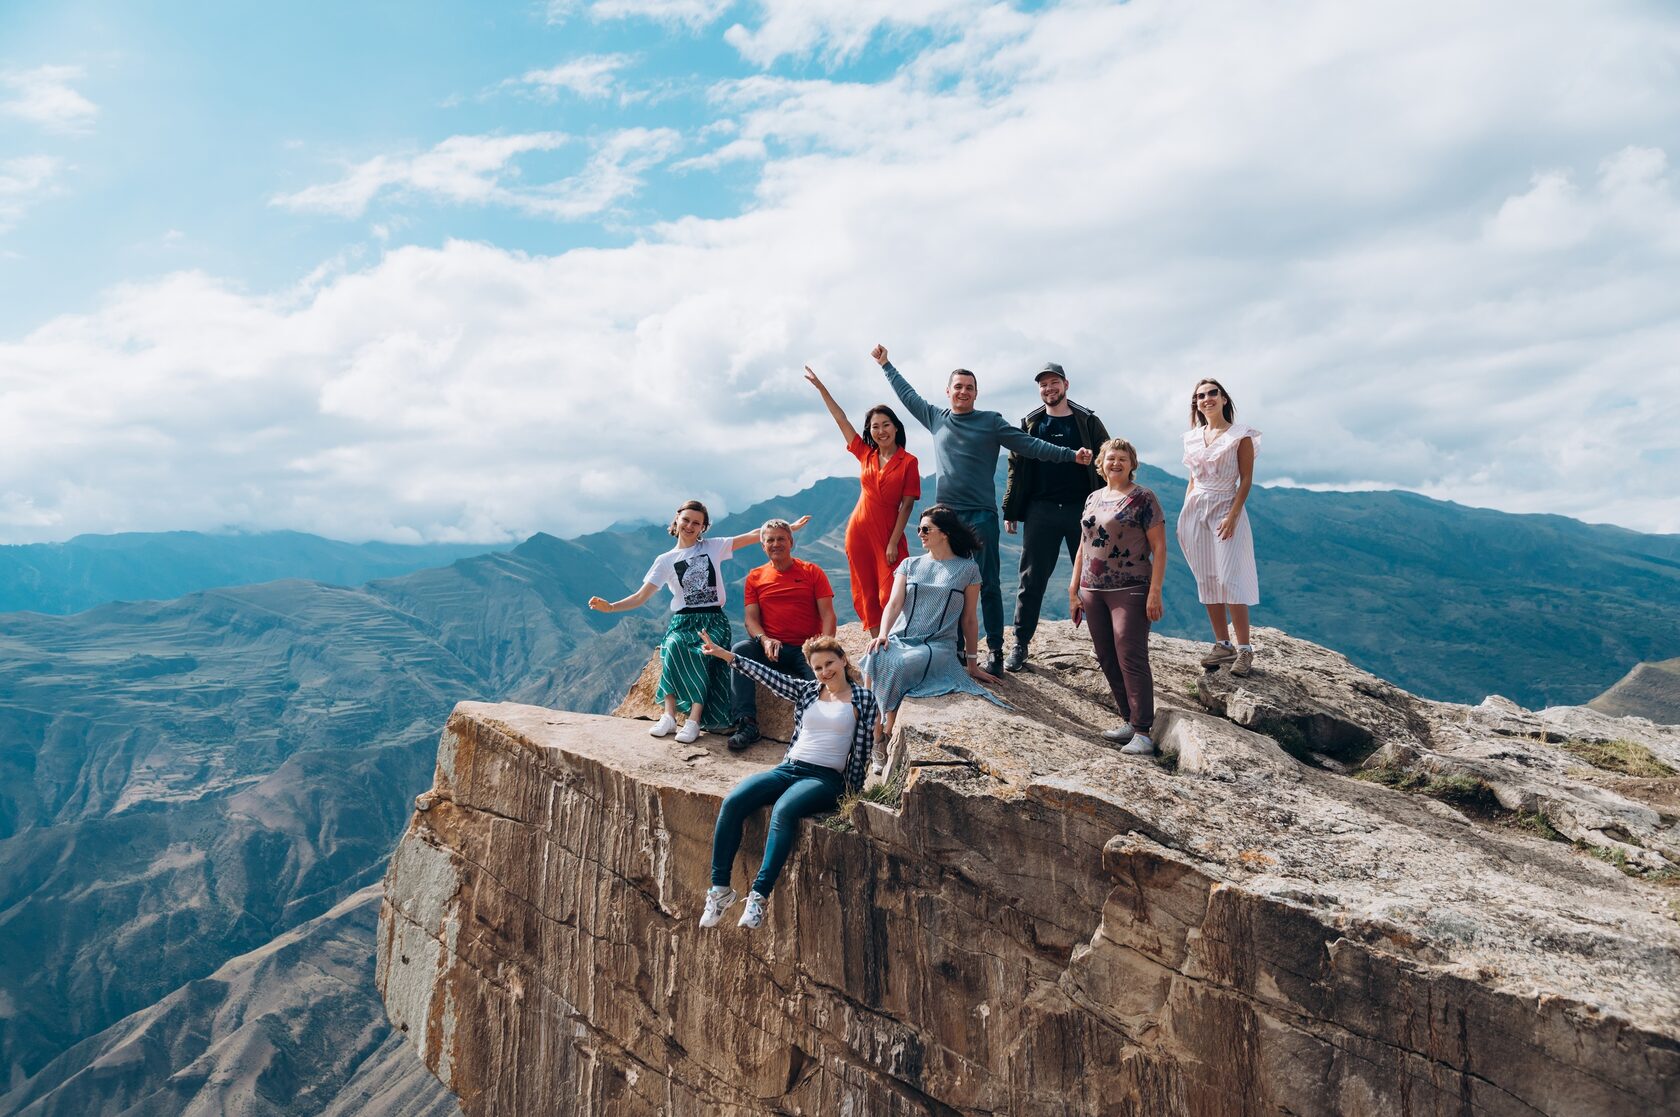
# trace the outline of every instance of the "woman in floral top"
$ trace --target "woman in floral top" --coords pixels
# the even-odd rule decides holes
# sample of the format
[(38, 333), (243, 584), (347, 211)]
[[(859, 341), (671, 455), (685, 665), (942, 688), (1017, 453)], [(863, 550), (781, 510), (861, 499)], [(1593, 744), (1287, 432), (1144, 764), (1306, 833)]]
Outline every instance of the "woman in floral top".
[(1125, 439), (1113, 438), (1097, 449), (1098, 471), (1107, 484), (1089, 495), (1082, 520), (1083, 537), (1069, 590), (1070, 610), (1076, 622), (1087, 617), (1095, 654), (1123, 720), (1118, 727), (1104, 731), (1104, 738), (1125, 743), (1123, 753), (1148, 756), (1156, 750), (1151, 735), (1154, 717), (1153, 682), (1148, 656), (1150, 624), (1161, 619), (1166, 550), (1164, 517), (1157, 495), (1133, 481), (1138, 462), (1135, 448)]

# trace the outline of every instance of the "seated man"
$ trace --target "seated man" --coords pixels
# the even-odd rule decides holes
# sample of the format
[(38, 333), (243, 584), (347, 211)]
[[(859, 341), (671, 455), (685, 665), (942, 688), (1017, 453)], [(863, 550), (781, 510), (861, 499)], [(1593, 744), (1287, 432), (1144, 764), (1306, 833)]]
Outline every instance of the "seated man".
[[(797, 677), (814, 678), (800, 646), (813, 635), (835, 635), (836, 623), (831, 584), (820, 566), (792, 557), (793, 533), (787, 521), (773, 518), (760, 527), (760, 540), (769, 561), (747, 573), (744, 588), (746, 638), (734, 644), (731, 652)], [(760, 739), (754, 680), (741, 672), (732, 673), (733, 713), (737, 726), (728, 743), (730, 749), (744, 749)]]

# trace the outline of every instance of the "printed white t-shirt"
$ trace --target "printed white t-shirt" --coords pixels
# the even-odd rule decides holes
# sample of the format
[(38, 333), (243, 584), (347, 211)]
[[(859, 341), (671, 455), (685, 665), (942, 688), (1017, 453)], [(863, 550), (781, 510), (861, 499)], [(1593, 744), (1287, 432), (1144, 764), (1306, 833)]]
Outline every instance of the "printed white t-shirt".
[(677, 547), (658, 556), (644, 577), (644, 583), (668, 588), (672, 594), (671, 611), (699, 608), (722, 607), (724, 603), (724, 584), (718, 568), (720, 563), (732, 557), (733, 547), (731, 538), (703, 539), (692, 547)]

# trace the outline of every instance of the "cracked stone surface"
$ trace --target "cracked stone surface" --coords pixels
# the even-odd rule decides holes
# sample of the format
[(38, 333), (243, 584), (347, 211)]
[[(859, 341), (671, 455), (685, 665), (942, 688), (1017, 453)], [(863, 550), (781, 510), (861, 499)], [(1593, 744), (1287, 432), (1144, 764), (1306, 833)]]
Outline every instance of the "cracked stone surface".
[[(1083, 634), (1062, 623), (1041, 627), (1032, 670), (999, 683), (1012, 711), (964, 697), (907, 703), (892, 750), (907, 785), (896, 807), (859, 801), (840, 828), (807, 824), (760, 931), (696, 927), (718, 801), (736, 781), (781, 759), (772, 742), (733, 755), (711, 734), (688, 748), (647, 736), (645, 721), (463, 702), (446, 727), (428, 810), (417, 812), (390, 865), (379, 929), (378, 982), (392, 1021), (469, 1114), (992, 1114), (1599, 1115), (1680, 1113), (1680, 887), (1674, 887), (1676, 780), (1594, 770), (1569, 745), (1631, 740), (1680, 769), (1680, 730), (1580, 709), (1528, 712), (1496, 699), (1472, 708), (1421, 701), (1316, 646), (1262, 629), (1255, 675), (1205, 674), (1194, 661), (1204, 645), (1157, 639), (1153, 651), (1165, 764), (1121, 755), (1097, 736), (1115, 720)], [(763, 847), (763, 816), (749, 825), (734, 883), (744, 893)], [(1412, 792), (1353, 777), (1362, 770), (1411, 776)], [(1424, 792), (1475, 789), (1472, 803)], [(634, 689), (621, 712), (641, 713)]]

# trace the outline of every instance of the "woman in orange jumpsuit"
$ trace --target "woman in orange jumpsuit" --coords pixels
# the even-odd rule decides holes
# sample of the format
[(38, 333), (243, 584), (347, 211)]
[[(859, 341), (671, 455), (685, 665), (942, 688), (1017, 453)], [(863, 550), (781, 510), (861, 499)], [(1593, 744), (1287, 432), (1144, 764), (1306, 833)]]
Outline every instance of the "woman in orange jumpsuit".
[(861, 464), (861, 494), (847, 526), (845, 543), (854, 609), (872, 638), (878, 634), (884, 607), (891, 595), (895, 568), (908, 555), (904, 528), (921, 493), (918, 460), (905, 449), (905, 428), (891, 408), (880, 403), (864, 415), (868, 441), (856, 430), (817, 375), (807, 365), (805, 378), (817, 389), (847, 442), (847, 448)]

